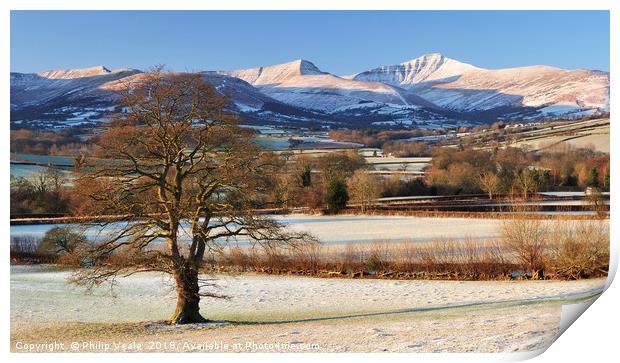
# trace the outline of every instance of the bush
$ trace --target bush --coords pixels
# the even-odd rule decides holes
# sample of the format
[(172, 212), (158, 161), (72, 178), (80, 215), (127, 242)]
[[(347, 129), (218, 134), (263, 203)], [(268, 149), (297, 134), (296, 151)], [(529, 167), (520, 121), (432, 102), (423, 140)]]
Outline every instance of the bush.
[(367, 271), (377, 272), (383, 270), (387, 267), (388, 263), (388, 258), (387, 253), (388, 249), (387, 245), (380, 245), (376, 244), (371, 246), (371, 250), (365, 260), (365, 267)]
[(502, 236), (506, 248), (523, 267), (531, 272), (531, 278), (534, 279), (542, 278), (548, 259), (548, 243), (549, 233), (544, 221), (517, 217), (513, 219), (503, 221), (501, 228)]
[(573, 221), (560, 225), (553, 234), (558, 239), (553, 249), (553, 268), (556, 275), (569, 279), (576, 279), (603, 276), (607, 274), (609, 266), (610, 247), (609, 232), (607, 226), (600, 222), (596, 221)]

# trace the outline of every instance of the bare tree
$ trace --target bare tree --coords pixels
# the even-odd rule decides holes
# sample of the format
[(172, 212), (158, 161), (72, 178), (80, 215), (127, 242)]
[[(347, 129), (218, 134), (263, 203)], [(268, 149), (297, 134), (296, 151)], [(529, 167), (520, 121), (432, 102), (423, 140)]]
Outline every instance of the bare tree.
[(77, 173), (80, 173), (85, 163), (86, 159), (84, 154), (81, 153), (75, 156), (74, 157), (73, 163), (74, 167), (74, 171)]
[(528, 199), (529, 193), (535, 193), (538, 186), (537, 181), (532, 170), (527, 170), (527, 169), (515, 174), (514, 182), (516, 186), (521, 192), (524, 199)]
[(347, 181), (348, 187), (348, 191), (351, 196), (351, 201), (360, 204), (363, 213), (369, 205), (379, 196), (381, 187), (380, 181), (372, 175), (366, 173), (365, 170), (357, 169)]
[(501, 186), (501, 179), (494, 172), (486, 171), (479, 175), (477, 179), (478, 184), (483, 191), (488, 194), (490, 200), (494, 198), (493, 197), (499, 190)]
[(592, 187), (588, 187), (586, 191), (585, 202), (591, 207), (592, 211), (596, 213), (597, 217), (601, 218), (605, 218), (607, 215), (607, 206), (604, 198), (602, 192), (598, 188)]
[(219, 296), (211, 292), (202, 291), (206, 281), (198, 277), (206, 252), (222, 250), (228, 241), (240, 238), (246, 239), (255, 247), (273, 250), (281, 246), (296, 247), (311, 239), (307, 234), (291, 234), (273, 219), (255, 214), (255, 208), (261, 208), (270, 175), (274, 173), (273, 160), (254, 146), (251, 133), (239, 127), (235, 116), (226, 110), (227, 101), (197, 74), (173, 74), (155, 70), (124, 86), (119, 106), (125, 111), (115, 116), (110, 127), (99, 139), (106, 158), (91, 164), (75, 183), (82, 198), (82, 213), (91, 216), (112, 215), (121, 216), (123, 222), (99, 224), (109, 229), (82, 258), (92, 264), (92, 268), (77, 270), (73, 282), (91, 287), (116, 278), (144, 271), (160, 271), (172, 275), (176, 283), (177, 305), (170, 323), (177, 324), (205, 322), (199, 311), (200, 296)]

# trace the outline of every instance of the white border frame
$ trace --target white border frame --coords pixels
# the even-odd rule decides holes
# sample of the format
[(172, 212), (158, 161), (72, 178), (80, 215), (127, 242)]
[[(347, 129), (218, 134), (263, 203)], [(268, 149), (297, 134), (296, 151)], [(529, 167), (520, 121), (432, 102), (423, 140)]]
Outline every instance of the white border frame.
[[(617, 75), (620, 54), (619, 49), (620, 42), (618, 21), (620, 2), (607, 0), (548, 0), (544, 1), (528, 0), (440, 0), (430, 1), (366, 0), (349, 1), (307, 0), (288, 1), (268, 0), (259, 1), (243, 0), (222, 0), (206, 4), (199, 3), (194, 0), (155, 0), (147, 1), (125, 0), (92, 0), (88, 1), (66, 0), (5, 0), (0, 3), (2, 10), (0, 17), (2, 53), (0, 79), (3, 85), (0, 90), (2, 97), (2, 114), (8, 116), (10, 100), (9, 92), (10, 58), (10, 10), (610, 10), (610, 71), (611, 77), (610, 104), (615, 105), (618, 101), (618, 89), (619, 79)], [(563, 335), (543, 355), (538, 357), (538, 361), (606, 361), (613, 355), (617, 355), (617, 334), (620, 320), (617, 313), (620, 300), (620, 291), (616, 283)], [(230, 353), (207, 357), (225, 361), (240, 361), (250, 359), (268, 360), (272, 362), (283, 362), (292, 360), (311, 361), (328, 359), (375, 363), (379, 359), (393, 359), (384, 355), (378, 356), (373, 353), (332, 355), (323, 353), (297, 354), (293, 357), (288, 353), (264, 354), (238, 354)], [(26, 354), (9, 354), (10, 328), (9, 311), (10, 303), (6, 293), (2, 301), (2, 340), (0, 350), (12, 360), (19, 361), (41, 360), (84, 361), (102, 362), (110, 359), (106, 354), (59, 355), (50, 353)], [(529, 354), (431, 354), (397, 355), (405, 359), (429, 361), (509, 361), (531, 358), (541, 352)], [(618, 267), (618, 224), (611, 223), (611, 246), (610, 277), (606, 283), (610, 286)], [(620, 145), (611, 142), (611, 172), (613, 181), (620, 180), (620, 167), (615, 156), (620, 153)], [(9, 292), (8, 240), (3, 251), (5, 263), (0, 264), (2, 276), (2, 291)], [(9, 206), (8, 188), (10, 172), (6, 166), (1, 173), (2, 192), (1, 197), (2, 205)], [(611, 205), (611, 215), (617, 215), (620, 207), (618, 203), (618, 182), (612, 182)], [(0, 220), (4, 221), (0, 236), (9, 236), (9, 207), (1, 210)], [(5, 139), (9, 137), (10, 125), (6, 117), (1, 125)], [(162, 354), (148, 354), (148, 359), (168, 360), (172, 357)], [(611, 139), (618, 138), (618, 127), (611, 121)], [(113, 356), (124, 359), (136, 359), (126, 354), (118, 353)], [(195, 359), (182, 355), (173, 359)], [(5, 145), (5, 158), (9, 151)]]

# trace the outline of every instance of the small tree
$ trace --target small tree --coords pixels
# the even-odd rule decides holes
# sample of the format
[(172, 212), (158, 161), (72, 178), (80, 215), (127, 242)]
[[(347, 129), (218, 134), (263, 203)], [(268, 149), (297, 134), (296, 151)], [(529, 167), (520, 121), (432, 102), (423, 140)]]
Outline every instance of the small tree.
[(356, 170), (352, 176), (347, 180), (347, 189), (353, 202), (360, 204), (362, 212), (365, 212), (367, 207), (380, 195), (381, 189), (380, 181), (375, 177), (367, 173), (363, 170)]
[(477, 181), (479, 186), (489, 197), (489, 199), (493, 199), (493, 196), (499, 191), (501, 184), (501, 179), (494, 173), (489, 171), (485, 171), (478, 177)]
[(599, 188), (594, 187), (590, 187), (587, 192), (585, 200), (590, 205), (591, 209), (595, 212), (598, 217), (602, 218), (607, 215), (607, 207), (605, 203), (605, 199)]
[(514, 181), (517, 187), (521, 192), (524, 199), (527, 199), (530, 193), (536, 192), (537, 188), (537, 184), (536, 171), (527, 169), (516, 174)]
[(345, 208), (349, 199), (349, 196), (346, 185), (342, 180), (338, 179), (333, 179), (328, 184), (327, 189), (325, 197), (325, 201), (328, 206), (328, 212), (333, 214), (337, 213)]
[(74, 156), (73, 163), (74, 167), (74, 171), (77, 173), (80, 173), (82, 169), (85, 164), (86, 160), (86, 158), (84, 154), (81, 154)]
[(82, 234), (65, 227), (55, 227), (46, 232), (39, 246), (39, 251), (47, 253), (52, 253), (58, 255), (74, 253), (77, 249), (85, 247), (87, 243), (86, 237)]

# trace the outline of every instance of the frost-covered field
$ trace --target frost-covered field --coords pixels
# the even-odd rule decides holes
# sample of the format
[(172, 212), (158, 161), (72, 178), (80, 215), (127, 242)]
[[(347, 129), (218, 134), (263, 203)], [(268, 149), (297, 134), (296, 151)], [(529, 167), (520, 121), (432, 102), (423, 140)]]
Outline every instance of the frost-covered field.
[[(519, 141), (514, 145), (519, 146), (526, 146), (534, 150), (542, 149), (556, 145), (560, 145), (567, 144), (577, 148), (588, 148), (598, 152), (610, 153), (610, 128), (608, 124), (600, 125), (593, 124), (594, 128), (587, 130), (577, 131), (573, 134), (559, 135), (551, 134), (547, 136), (543, 136)], [(568, 126), (566, 127), (559, 127), (555, 130), (567, 130), (573, 128)], [(585, 125), (582, 123), (572, 124), (576, 127)]]
[(301, 215), (288, 215), (279, 220), (294, 229), (307, 231), (313, 234), (322, 241), (329, 243), (388, 241), (400, 241), (427, 242), (436, 239), (448, 239), (461, 240), (466, 238), (477, 239), (484, 239), (496, 237), (500, 234), (500, 220), (463, 218), (434, 218), (383, 216), (323, 216)]
[[(402, 241), (425, 242), (446, 238), (460, 240), (465, 238), (478, 239), (486, 239), (498, 236), (501, 221), (489, 219), (455, 218), (433, 218), (382, 216), (347, 216), (293, 215), (275, 216), (274, 218), (285, 224), (291, 229), (307, 231), (313, 234), (326, 244), (339, 243), (359, 243), (379, 241)], [(57, 225), (17, 225), (11, 226), (11, 236), (30, 236), (41, 237), (50, 229)], [(96, 238), (99, 232), (93, 228), (86, 231), (89, 237)]]
[[(205, 350), (182, 343), (226, 342), (232, 344), (228, 351), (297, 351), (511, 351), (543, 348), (551, 343), (558, 329), (562, 302), (594, 296), (601, 291), (605, 280), (513, 282), (412, 281), (329, 279), (259, 275), (217, 276), (218, 292), (228, 295), (230, 299), (203, 299), (201, 312), (208, 318), (228, 323), (178, 329), (150, 323), (166, 319), (174, 309), (174, 293), (170, 280), (158, 274), (152, 273), (122, 278), (111, 295), (109, 289), (99, 289), (89, 296), (82, 290), (66, 283), (69, 272), (48, 267), (12, 266), (11, 271), (11, 337), (13, 350), (17, 341), (52, 340), (69, 342), (75, 340), (123, 341), (128, 339), (139, 342), (164, 341), (180, 344), (175, 350)], [(282, 343), (287, 347), (263, 346), (245, 346), (249, 342), (269, 344)], [(233, 343), (243, 343), (243, 347), (232, 349)], [(160, 346), (158, 350), (170, 349)]]
[[(293, 230), (310, 232), (322, 242), (328, 244), (368, 243), (375, 242), (430, 242), (436, 240), (485, 240), (500, 237), (502, 219), (454, 218), (414, 217), (402, 216), (372, 216), (350, 215), (327, 216), (321, 215), (287, 214), (273, 217)], [(41, 224), (39, 225), (12, 225), (10, 230), (11, 237), (20, 236), (31, 236), (41, 238), (46, 232), (60, 224)], [(84, 231), (85, 235), (92, 239), (103, 238), (107, 231), (92, 227)], [(239, 240), (238, 245), (245, 245), (247, 241)], [(114, 224), (110, 224), (107, 228), (114, 228)], [(552, 220), (544, 223), (554, 224)], [(608, 220), (601, 222), (608, 224)]]
[(597, 134), (593, 134), (569, 140), (566, 141), (566, 143), (575, 147), (580, 148), (589, 148), (595, 151), (607, 153), (611, 152), (610, 151), (610, 138), (609, 127), (606, 133)]

